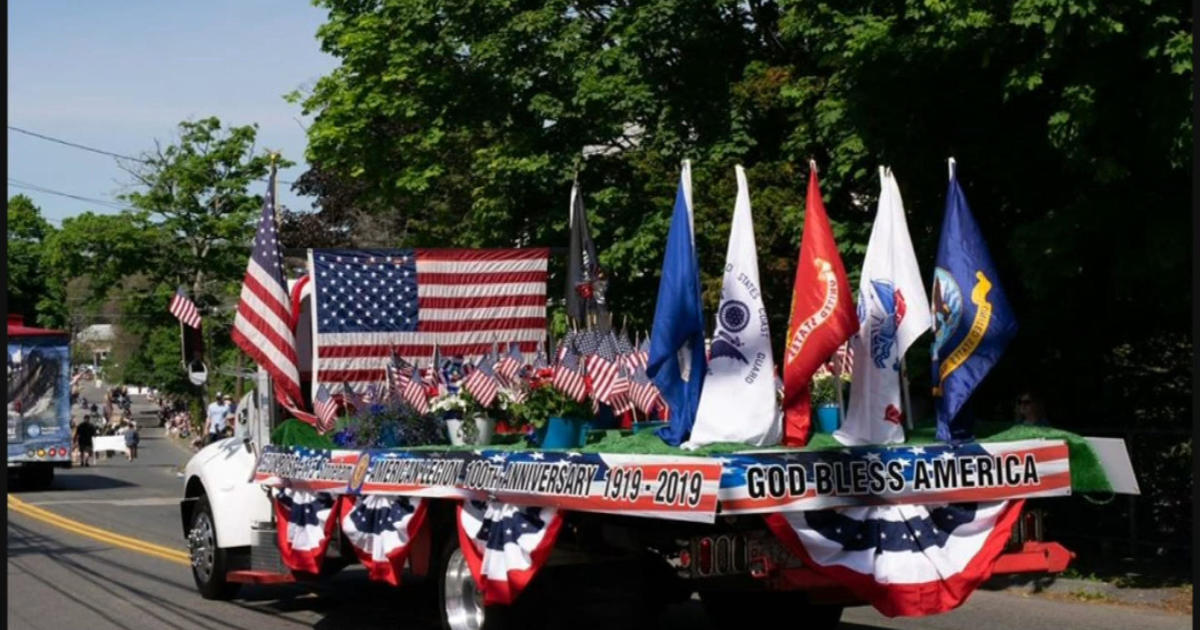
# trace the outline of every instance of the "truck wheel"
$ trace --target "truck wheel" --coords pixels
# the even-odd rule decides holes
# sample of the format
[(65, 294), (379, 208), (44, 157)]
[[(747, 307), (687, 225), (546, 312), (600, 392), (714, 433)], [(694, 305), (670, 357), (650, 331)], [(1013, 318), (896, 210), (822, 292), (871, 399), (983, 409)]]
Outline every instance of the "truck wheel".
[(806, 630), (831, 630), (838, 627), (843, 610), (842, 606), (809, 604), (803, 592), (776, 591), (772, 592), (760, 591), (747, 592), (731, 591), (702, 591), (700, 595), (705, 611), (717, 626), (733, 624), (749, 627), (773, 623), (778, 619), (792, 619), (803, 622), (802, 627)]
[(478, 589), (472, 574), (455, 536), (449, 536), (443, 545), (437, 570), (438, 597), (440, 612), (441, 627), (445, 630), (503, 630), (510, 627), (510, 610), (504, 606), (485, 606), (483, 593)]
[(226, 581), (226, 575), (229, 569), (228, 551), (216, 546), (215, 527), (211, 508), (205, 495), (200, 495), (193, 510), (191, 525), (187, 538), (193, 576), (198, 590), (204, 599), (219, 600), (228, 600), (235, 596), (242, 585)]

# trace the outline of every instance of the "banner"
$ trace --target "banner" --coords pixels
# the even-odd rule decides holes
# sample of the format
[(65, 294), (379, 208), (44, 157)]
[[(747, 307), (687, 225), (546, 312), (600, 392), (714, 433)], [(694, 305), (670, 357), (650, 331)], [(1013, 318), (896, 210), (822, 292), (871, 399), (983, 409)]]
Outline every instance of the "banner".
[(493, 499), (511, 504), (711, 523), (718, 514), (730, 515), (892, 504), (934, 504), (1068, 495), (1072, 491), (1066, 441), (1035, 439), (993, 443), (870, 446), (820, 450), (752, 452), (706, 457), (528, 451), (425, 451), (379, 450), (359, 451), (266, 447), (255, 470), (254, 482), (333, 494), (364, 494), (463, 499)]

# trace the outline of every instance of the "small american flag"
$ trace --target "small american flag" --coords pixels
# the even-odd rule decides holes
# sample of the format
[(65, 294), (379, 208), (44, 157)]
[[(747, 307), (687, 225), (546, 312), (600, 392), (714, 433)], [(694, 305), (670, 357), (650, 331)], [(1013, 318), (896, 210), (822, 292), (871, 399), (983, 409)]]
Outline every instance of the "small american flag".
[(317, 418), (296, 408), (302, 399), (300, 385), (295, 336), (291, 324), (291, 301), (284, 278), (282, 259), (275, 223), (275, 171), (272, 167), (263, 207), (243, 282), (232, 333), (233, 341), (270, 375), (274, 383), (277, 400), (296, 417), (316, 426)]
[(635, 372), (632, 379), (630, 395), (634, 402), (637, 408), (647, 415), (652, 414), (657, 403), (660, 395), (657, 389), (644, 371), (640, 370)]
[(182, 287), (178, 287), (176, 293), (173, 297), (170, 303), (169, 310), (175, 317), (188, 326), (196, 329), (200, 329), (202, 320), (197, 307), (186, 295)]
[(403, 399), (407, 403), (419, 414), (425, 414), (429, 412), (428, 398), (426, 389), (423, 383), (419, 370), (414, 367), (411, 375), (406, 380), (402, 393)]
[(553, 385), (566, 395), (577, 402), (584, 400), (587, 393), (585, 377), (580, 373), (580, 366), (579, 357), (574, 348), (563, 342), (560, 347), (564, 357), (554, 366)]
[(615, 343), (611, 336), (602, 336), (598, 333), (593, 333), (598, 340), (598, 348), (595, 352), (586, 358), (587, 371), (592, 380), (592, 397), (601, 403), (612, 404), (613, 396), (622, 393), (627, 390), (627, 383), (617, 359)]
[(463, 382), (463, 387), (468, 390), (483, 407), (489, 407), (495, 399), (498, 393), (500, 385), (495, 376), (493, 356), (489, 353), (483, 357)]
[(510, 343), (508, 353), (495, 365), (495, 372), (506, 382), (510, 384), (514, 383), (517, 379), (517, 375), (523, 365), (524, 357), (516, 343)]
[(318, 420), (318, 429), (321, 433), (325, 433), (333, 428), (335, 424), (337, 405), (330, 394), (327, 388), (322, 384), (318, 388), (314, 404), (314, 408), (315, 414)]

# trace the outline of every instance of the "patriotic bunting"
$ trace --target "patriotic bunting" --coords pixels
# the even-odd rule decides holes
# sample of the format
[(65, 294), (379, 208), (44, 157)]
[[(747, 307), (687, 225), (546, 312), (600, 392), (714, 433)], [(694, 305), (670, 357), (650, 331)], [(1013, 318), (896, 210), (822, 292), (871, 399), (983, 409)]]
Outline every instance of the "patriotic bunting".
[(512, 604), (549, 557), (562, 524), (562, 514), (554, 507), (524, 507), (493, 501), (488, 502), (468, 500), (458, 508), (458, 519), (460, 546), (478, 586), (484, 594), (484, 604)]
[(366, 495), (346, 509), (341, 521), (341, 527), (359, 559), (367, 569), (370, 578), (398, 586), (411, 545), (424, 523), (428, 510), (428, 503), (421, 498)]
[(283, 561), (291, 570), (314, 574), (318, 573), (336, 524), (339, 512), (344, 500), (344, 496), (334, 497), (327, 493), (316, 493), (290, 488), (283, 488), (275, 495), (275, 507), (278, 544)]

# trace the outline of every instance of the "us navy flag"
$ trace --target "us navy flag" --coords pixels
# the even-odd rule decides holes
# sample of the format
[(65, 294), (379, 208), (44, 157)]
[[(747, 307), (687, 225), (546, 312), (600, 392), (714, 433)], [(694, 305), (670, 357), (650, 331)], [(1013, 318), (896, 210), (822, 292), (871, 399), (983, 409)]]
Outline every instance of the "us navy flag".
[(685, 449), (718, 442), (743, 442), (756, 446), (776, 445), (780, 440), (782, 428), (774, 385), (774, 365), (767, 316), (761, 293), (748, 187), (743, 167), (736, 166), (738, 188), (728, 247), (716, 330), (713, 337), (707, 373), (690, 439)]
[(951, 157), (948, 193), (932, 287), (932, 304), (935, 337), (932, 352), (933, 391), (937, 415), (937, 439), (945, 441), (961, 441), (972, 439), (972, 418), (957, 416), (973, 391), (991, 369), (1017, 331), (1017, 322), (999, 281), (997, 273), (982, 236), (956, 178), (956, 164)]
[(702, 308), (700, 278), (694, 244), (691, 192), (690, 163), (684, 161), (665, 253), (653, 324), (647, 373), (661, 393), (669, 409), (669, 425), (658, 430), (657, 434), (669, 445), (678, 446), (687, 439), (692, 428), (706, 369), (704, 336), (705, 326)]

